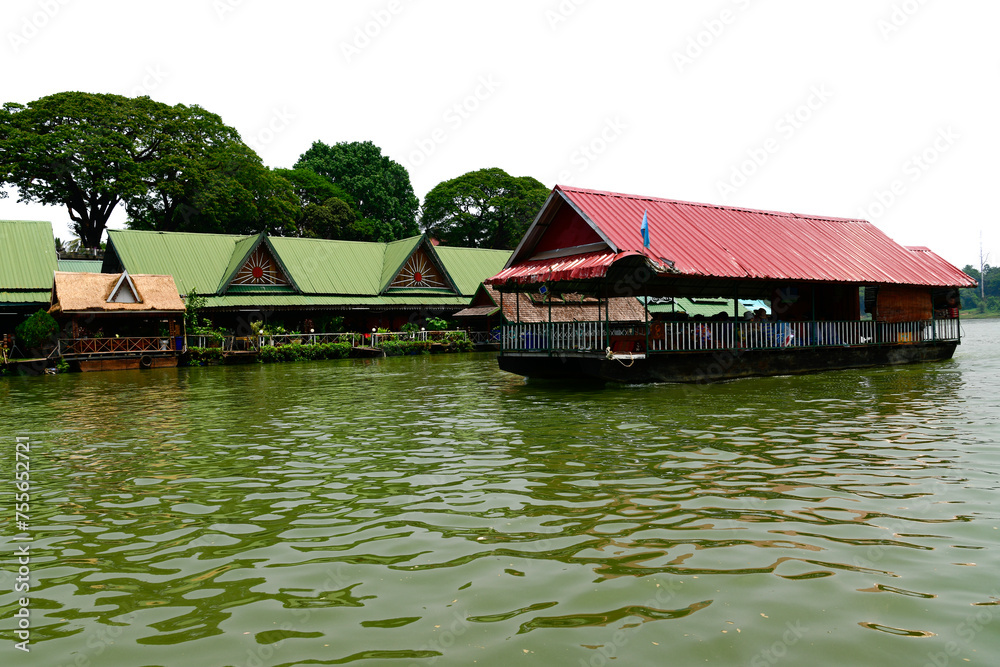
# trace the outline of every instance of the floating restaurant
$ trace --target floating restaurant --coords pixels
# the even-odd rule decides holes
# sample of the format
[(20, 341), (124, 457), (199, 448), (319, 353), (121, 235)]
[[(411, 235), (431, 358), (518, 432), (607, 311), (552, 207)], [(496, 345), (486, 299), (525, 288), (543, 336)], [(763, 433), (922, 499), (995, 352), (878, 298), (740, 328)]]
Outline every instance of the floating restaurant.
[[(199, 317), (211, 319), (214, 331), (226, 330), (224, 347), (235, 353), (255, 350), (255, 322), (286, 327), (289, 335), (267, 338), (268, 346), (297, 341), (364, 343), (360, 332), (388, 331), (425, 326), (431, 318), (448, 318), (467, 307), (483, 280), (503, 268), (511, 252), (437, 245), (424, 235), (385, 244), (304, 238), (111, 230), (103, 260), (58, 260), (50, 223), (0, 220), (0, 350), (32, 353), (38, 362), (60, 358), (87, 370), (174, 365), (189, 346), (184, 325), (185, 302), (198, 295)], [(60, 335), (46, 350), (16, 348), (15, 326), (38, 310), (47, 310), (58, 320)], [(407, 338), (426, 340), (442, 332), (417, 332)], [(190, 344), (206, 344), (204, 335)]]
[(349, 331), (368, 331), (375, 327), (397, 330), (407, 323), (419, 323), (430, 317), (449, 317), (467, 306), (482, 281), (502, 268), (511, 252), (434, 245), (426, 235), (386, 243), (379, 243), (258, 235), (247, 236), (122, 230), (109, 230), (103, 273), (159, 274), (172, 276), (182, 297), (196, 293), (205, 300), (202, 311), (217, 326), (246, 333), (251, 320), (280, 321), (289, 329), (321, 332), (332, 317), (343, 317), (341, 326)]
[[(553, 303), (570, 293), (594, 300), (598, 307), (588, 321), (516, 320), (503, 325), (499, 363), (502, 369), (531, 378), (588, 378), (629, 383), (654, 382), (692, 382), (950, 359), (960, 341), (958, 288), (977, 286), (974, 280), (927, 248), (900, 246), (867, 221), (747, 209), (557, 186), (502, 271), (485, 282), (506, 302), (531, 294)], [(686, 317), (650, 312), (649, 303), (655, 298), (722, 299), (734, 305), (732, 314)], [(641, 322), (620, 322), (611, 316), (611, 302), (620, 297), (647, 297)], [(756, 299), (770, 304), (770, 315), (745, 313), (740, 303)]]

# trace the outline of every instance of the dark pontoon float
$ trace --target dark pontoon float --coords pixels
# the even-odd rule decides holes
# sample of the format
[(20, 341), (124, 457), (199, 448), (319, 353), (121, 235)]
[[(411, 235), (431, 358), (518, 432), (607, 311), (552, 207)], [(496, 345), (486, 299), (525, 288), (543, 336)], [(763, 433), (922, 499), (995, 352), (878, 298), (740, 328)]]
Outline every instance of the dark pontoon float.
[[(540, 307), (576, 299), (596, 300), (595, 316), (583, 321), (537, 320), (507, 322), (502, 328), (499, 362), (501, 369), (531, 378), (582, 378), (629, 383), (658, 382), (694, 382), (950, 359), (960, 341), (958, 288), (976, 286), (974, 280), (925, 247), (901, 247), (867, 221), (735, 208), (556, 186), (503, 271), (487, 281), (503, 298), (520, 300), (527, 293)], [(770, 313), (751, 316), (734, 307), (733, 313), (693, 319), (679, 313), (649, 312), (650, 301), (667, 302), (676, 297), (721, 297), (736, 305), (747, 299), (769, 303)], [(624, 297), (638, 298), (645, 312), (640, 322), (623, 322), (611, 315), (609, 304)]]

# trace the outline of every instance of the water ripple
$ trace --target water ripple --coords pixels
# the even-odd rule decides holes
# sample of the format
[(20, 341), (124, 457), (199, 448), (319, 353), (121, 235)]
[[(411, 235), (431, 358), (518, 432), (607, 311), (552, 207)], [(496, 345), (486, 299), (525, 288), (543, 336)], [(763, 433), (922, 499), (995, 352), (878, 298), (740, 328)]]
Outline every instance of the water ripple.
[[(189, 665), (194, 654), (202, 665), (382, 664), (496, 664), (523, 658), (535, 664), (589, 664), (613, 654), (627, 664), (779, 661), (779, 652), (789, 664), (926, 664), (936, 655), (975, 657), (1000, 654), (1000, 593), (988, 574), (1000, 568), (999, 455), (997, 324), (988, 324), (947, 364), (732, 382), (700, 387), (575, 388), (531, 383), (504, 374), (484, 355), (3, 379), (4, 429), (32, 439), (32, 657), (38, 664)], [(12, 573), (2, 573), (0, 613), (11, 616), (19, 607)], [(0, 516), (4, 549), (14, 551), (12, 516)]]

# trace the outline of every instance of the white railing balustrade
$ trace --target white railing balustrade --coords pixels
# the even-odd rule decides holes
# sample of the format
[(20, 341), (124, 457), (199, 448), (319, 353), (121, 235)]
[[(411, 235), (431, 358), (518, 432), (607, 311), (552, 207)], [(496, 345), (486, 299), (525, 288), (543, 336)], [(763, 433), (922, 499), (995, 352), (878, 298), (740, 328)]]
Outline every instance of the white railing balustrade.
[[(699, 351), (721, 349), (768, 349), (905, 344), (939, 341), (958, 341), (960, 337), (959, 321), (950, 319), (892, 323), (871, 321), (801, 322), (730, 322), (716, 321), (654, 322), (649, 325), (648, 343), (650, 352)], [(647, 328), (643, 324), (611, 323), (609, 340), (608, 322), (553, 322), (509, 324), (503, 327), (501, 337), (503, 351), (603, 351), (609, 348), (617, 351), (623, 342), (631, 345), (638, 341), (645, 348)]]

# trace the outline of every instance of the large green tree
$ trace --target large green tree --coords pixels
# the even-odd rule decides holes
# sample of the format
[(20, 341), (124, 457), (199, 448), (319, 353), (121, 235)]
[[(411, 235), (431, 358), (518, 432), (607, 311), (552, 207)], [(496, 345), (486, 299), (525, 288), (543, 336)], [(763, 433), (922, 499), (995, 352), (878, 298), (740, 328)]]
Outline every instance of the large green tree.
[(513, 177), (500, 168), (488, 168), (468, 173), (438, 184), (427, 194), (423, 206), (421, 224), (426, 232), (448, 245), (503, 249), (514, 249), (549, 195), (549, 189), (539, 181), (531, 177)]
[(383, 155), (380, 148), (370, 141), (338, 143), (332, 146), (317, 141), (301, 156), (295, 167), (309, 169), (325, 177), (348, 193), (356, 205), (360, 227), (371, 228), (373, 238), (366, 240), (390, 241), (418, 234), (419, 230), (416, 220), (419, 202), (413, 191), (408, 172), (403, 166)]
[(342, 187), (312, 170), (303, 168), (289, 169), (278, 168), (272, 171), (290, 182), (303, 207), (309, 204), (322, 204), (332, 198), (340, 199), (349, 205), (352, 209), (356, 207), (356, 203), (353, 199)]
[(214, 146), (197, 157), (187, 160), (177, 159), (166, 164), (164, 170), (149, 179), (148, 188), (142, 195), (131, 198), (127, 203), (130, 228), (163, 231), (241, 234), (251, 234), (263, 231), (276, 235), (294, 235), (301, 207), (293, 185), (286, 179), (262, 165), (260, 158), (242, 142)]
[[(282, 197), (291, 202), (294, 197), (286, 181), (269, 181), (257, 155), (245, 146), (234, 129), (225, 125), (220, 117), (197, 106), (167, 105), (146, 97), (130, 98), (118, 95), (66, 92), (43, 97), (27, 104), (6, 103), (0, 113), (0, 181), (18, 188), (20, 201), (65, 206), (78, 236), (86, 247), (98, 247), (110, 215), (119, 203), (125, 202), (140, 227), (170, 229), (179, 226), (178, 219), (222, 221), (222, 206), (241, 202), (246, 190), (255, 192), (256, 225), (265, 217), (279, 227), (285, 224), (271, 217), (283, 213)], [(276, 197), (279, 202), (264, 201)]]
[(300, 207), (296, 225), (296, 235), (304, 237), (356, 240), (358, 217), (353, 199), (339, 186), (326, 177), (306, 168), (296, 169), (274, 169), (274, 173), (290, 182), (299, 201)]

